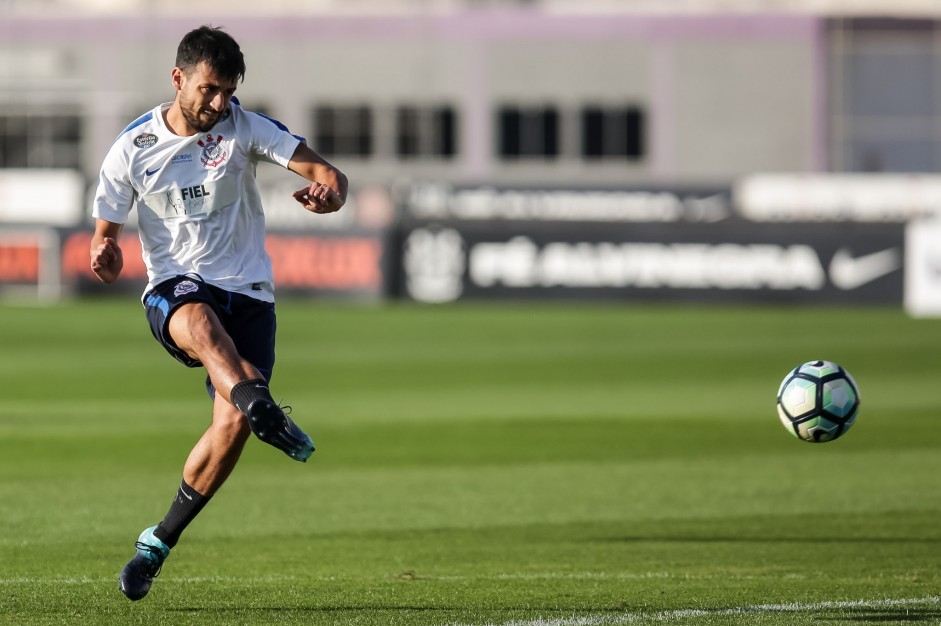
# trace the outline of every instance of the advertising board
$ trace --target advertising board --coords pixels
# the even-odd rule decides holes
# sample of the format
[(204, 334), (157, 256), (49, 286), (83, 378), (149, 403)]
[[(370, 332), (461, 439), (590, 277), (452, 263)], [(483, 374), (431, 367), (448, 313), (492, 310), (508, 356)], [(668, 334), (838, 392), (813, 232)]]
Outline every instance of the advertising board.
[[(368, 299), (384, 296), (385, 280), (385, 237), (379, 232), (310, 233), (276, 233), (268, 233), (266, 247), (271, 260), (278, 295), (329, 296), (339, 298)], [(142, 292), (147, 282), (146, 270), (141, 257), (141, 244), (134, 230), (123, 232), (120, 242), (124, 257), (124, 266), (120, 280), (112, 285), (102, 285), (89, 269), (89, 251), (90, 231), (74, 230), (62, 234), (62, 281), (77, 293), (105, 293), (116, 291)]]
[(412, 221), (403, 225), (399, 245), (402, 257), (399, 285), (404, 296), (423, 302), (443, 302), (466, 298), (545, 298), (588, 299), (864, 303), (902, 303), (904, 227), (898, 224), (759, 224), (730, 219), (714, 223), (675, 223), (613, 224), (522, 222), (505, 223), (453, 221)]

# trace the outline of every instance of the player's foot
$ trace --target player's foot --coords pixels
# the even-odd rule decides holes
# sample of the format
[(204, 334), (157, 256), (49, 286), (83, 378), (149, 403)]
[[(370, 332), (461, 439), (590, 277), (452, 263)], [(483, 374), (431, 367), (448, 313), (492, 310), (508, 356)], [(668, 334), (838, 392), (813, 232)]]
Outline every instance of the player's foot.
[(315, 449), (311, 438), (292, 421), (276, 403), (263, 399), (257, 399), (249, 406), (246, 412), (251, 429), (259, 439), (281, 450), (294, 459), (305, 463)]
[(156, 525), (143, 531), (136, 543), (137, 553), (125, 566), (119, 578), (119, 589), (132, 601), (140, 600), (147, 595), (154, 579), (160, 572), (162, 564), (169, 555), (171, 549), (153, 534)]

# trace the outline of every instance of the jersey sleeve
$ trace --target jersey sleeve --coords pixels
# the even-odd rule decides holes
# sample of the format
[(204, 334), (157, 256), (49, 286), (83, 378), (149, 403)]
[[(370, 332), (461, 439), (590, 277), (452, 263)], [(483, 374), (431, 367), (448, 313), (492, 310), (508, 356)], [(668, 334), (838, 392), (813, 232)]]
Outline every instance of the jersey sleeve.
[(103, 163), (93, 203), (92, 212), (93, 217), (102, 219), (114, 223), (125, 224), (134, 200), (135, 194), (129, 175), (129, 166), (126, 152), (119, 141), (113, 144)]
[(297, 147), (303, 140), (303, 138), (292, 134), (281, 122), (261, 114), (246, 111), (246, 118), (250, 129), (252, 150), (256, 157), (285, 167), (287, 166)]

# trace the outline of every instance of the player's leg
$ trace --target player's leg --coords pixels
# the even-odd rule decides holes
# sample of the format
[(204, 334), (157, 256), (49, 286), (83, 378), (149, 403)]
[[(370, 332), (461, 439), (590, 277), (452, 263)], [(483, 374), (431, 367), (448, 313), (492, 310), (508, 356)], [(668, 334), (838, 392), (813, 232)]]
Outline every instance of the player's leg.
[[(259, 439), (281, 450), (296, 460), (306, 462), (314, 449), (312, 441), (283, 411), (271, 396), (267, 380), (247, 358), (243, 357), (212, 307), (204, 302), (189, 302), (179, 307), (170, 319), (168, 327), (171, 338), (179, 349), (203, 364), (215, 391), (247, 417), (249, 426)], [(246, 324), (232, 323), (240, 332), (240, 345), (250, 359), (257, 343), (270, 344), (270, 356), (261, 357), (273, 365), (273, 310), (270, 334), (265, 332), (268, 322), (250, 309), (247, 313), (249, 320)], [(237, 299), (241, 307), (257, 308), (266, 305), (244, 296)], [(261, 324), (257, 332), (252, 332), (252, 326)], [(230, 301), (227, 306), (236, 306)]]
[[(293, 437), (282, 435), (274, 444), (298, 460), (306, 460), (314, 448), (309, 438), (286, 417), (267, 392), (267, 381), (274, 363), (273, 311), (271, 307), (270, 339), (267, 350), (248, 350), (246, 355), (257, 360), (266, 371), (265, 376), (246, 359), (241, 357), (232, 340), (220, 323), (214, 307), (218, 305), (211, 290), (203, 282), (181, 277), (160, 285), (145, 296), (145, 309), (154, 336), (175, 358), (190, 367), (200, 366), (205, 358), (210, 376), (222, 391), (217, 394), (213, 388), (214, 406), (212, 424), (191, 452), (184, 468), (184, 478), (164, 520), (142, 532), (136, 544), (136, 553), (123, 570), (119, 579), (119, 587), (130, 600), (139, 600), (145, 596), (183, 530), (198, 514), (234, 468), (250, 432), (248, 422), (277, 426), (270, 431), (286, 433), (296, 430)], [(234, 395), (243, 399), (244, 413), (227, 400)], [(249, 328), (248, 336), (265, 335), (265, 328)]]
[(202, 363), (217, 393), (222, 395), (224, 399), (232, 403), (231, 394), (234, 387), (240, 383), (257, 380), (267, 389), (267, 383), (257, 368), (239, 354), (232, 339), (226, 331), (214, 310), (207, 302), (193, 301), (182, 304), (173, 312), (168, 324), (169, 335), (176, 346), (193, 359)]
[(217, 393), (214, 402), (212, 423), (191, 452), (184, 466), (184, 478), (165, 517), (158, 525), (145, 530), (136, 542), (137, 553), (125, 567), (119, 579), (121, 589), (131, 600), (139, 600), (147, 594), (164, 561), (177, 543), (183, 531), (199, 513), (232, 472), (250, 434), (250, 430), (244, 415)]
[(183, 480), (166, 516), (154, 530), (153, 535), (171, 549), (176, 545), (182, 533), (226, 480), (235, 467), (250, 433), (245, 416), (217, 393), (214, 400), (212, 423), (191, 451), (184, 465)]
[[(274, 304), (239, 294), (228, 294), (228, 308), (235, 313), (226, 317), (225, 325), (238, 349), (239, 354), (257, 366), (258, 370), (270, 381), (275, 366), (275, 351), (276, 317)], [(267, 400), (250, 404), (254, 384), (239, 383), (233, 390), (231, 395), (233, 403), (246, 413), (253, 431), (258, 438), (283, 451), (296, 460), (306, 461), (314, 450), (313, 442), (284, 412), (280, 406)]]
[[(165, 517), (158, 525), (145, 530), (136, 543), (137, 553), (125, 567), (120, 577), (120, 588), (129, 599), (139, 600), (147, 594), (163, 563), (187, 526), (192, 522), (232, 472), (251, 432), (246, 416), (229, 402), (221, 393), (214, 393), (213, 418), (209, 427), (191, 451), (184, 466), (183, 479)], [(180, 306), (172, 313), (167, 328), (177, 349), (183, 352), (194, 362), (203, 362), (212, 379), (229, 391), (245, 378), (267, 384), (257, 369), (239, 356), (231, 339), (223, 329), (211, 306), (204, 302), (190, 302)]]
[(219, 394), (215, 394), (213, 408), (213, 421), (191, 452), (184, 465), (183, 480), (197, 492), (207, 498), (211, 497), (222, 485), (232, 472), (251, 433), (249, 426), (243, 414)]

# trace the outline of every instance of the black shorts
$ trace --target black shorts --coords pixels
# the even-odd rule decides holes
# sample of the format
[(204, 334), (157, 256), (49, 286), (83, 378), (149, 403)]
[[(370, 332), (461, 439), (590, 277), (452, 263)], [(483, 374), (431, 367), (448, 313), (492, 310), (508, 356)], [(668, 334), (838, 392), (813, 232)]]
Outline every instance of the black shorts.
[[(188, 367), (198, 367), (203, 364), (177, 347), (170, 336), (168, 328), (171, 315), (183, 303), (196, 301), (207, 303), (217, 315), (223, 327), (232, 339), (240, 355), (256, 367), (266, 380), (270, 382), (275, 360), (275, 343), (276, 321), (274, 304), (216, 287), (192, 276), (179, 276), (160, 283), (145, 294), (143, 300), (148, 321), (154, 337), (173, 357)], [(207, 375), (206, 385), (210, 395), (214, 396), (214, 389)]]

